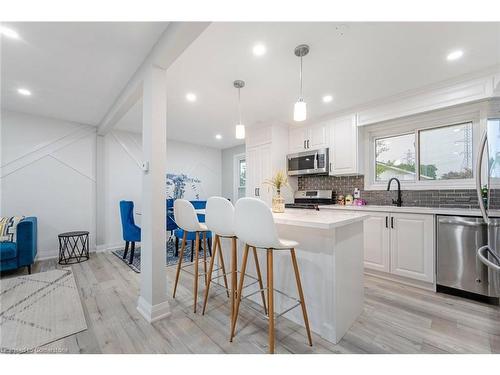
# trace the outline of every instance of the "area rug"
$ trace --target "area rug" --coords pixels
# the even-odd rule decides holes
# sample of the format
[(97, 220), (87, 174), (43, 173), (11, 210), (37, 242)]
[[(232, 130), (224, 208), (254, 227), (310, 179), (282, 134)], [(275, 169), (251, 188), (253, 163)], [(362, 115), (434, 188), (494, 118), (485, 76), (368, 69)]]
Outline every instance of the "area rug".
[[(134, 271), (137, 273), (140, 273), (141, 265), (141, 251), (140, 247), (135, 249), (133, 261), (129, 265), (130, 255), (130, 248), (126, 259), (123, 259), (124, 249), (115, 250), (111, 252), (121, 259), (125, 263)], [(172, 266), (178, 264), (178, 256), (175, 256), (175, 245), (174, 241), (168, 241), (166, 247), (166, 266)], [(187, 241), (186, 247), (184, 251), (183, 261), (190, 261), (191, 253), (191, 242)], [(203, 248), (201, 248), (199, 257), (202, 259), (203, 257)], [(179, 244), (179, 254), (180, 250), (181, 244)], [(208, 257), (210, 253), (208, 253), (207, 256)]]
[(82, 305), (73, 274), (70, 270), (55, 270), (0, 280), (0, 353), (20, 353), (41, 351), (39, 347), (87, 329)]

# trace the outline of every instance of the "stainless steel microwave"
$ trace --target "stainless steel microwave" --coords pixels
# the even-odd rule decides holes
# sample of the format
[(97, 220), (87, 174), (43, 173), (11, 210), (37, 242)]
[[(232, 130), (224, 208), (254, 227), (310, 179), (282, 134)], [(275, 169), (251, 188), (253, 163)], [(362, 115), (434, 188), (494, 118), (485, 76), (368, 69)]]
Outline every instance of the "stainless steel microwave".
[(329, 156), (329, 148), (322, 148), (324, 149), (310, 150), (303, 152), (287, 155), (287, 171), (289, 176), (315, 174), (328, 174)]

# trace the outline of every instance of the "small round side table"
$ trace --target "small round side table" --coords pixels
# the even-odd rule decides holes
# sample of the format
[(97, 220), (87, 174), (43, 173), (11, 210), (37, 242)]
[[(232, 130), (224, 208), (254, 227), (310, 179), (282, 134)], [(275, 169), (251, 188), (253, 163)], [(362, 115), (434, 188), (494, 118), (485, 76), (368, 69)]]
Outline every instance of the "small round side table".
[(67, 265), (81, 262), (89, 259), (89, 231), (74, 231), (70, 232), (62, 233), (58, 235), (59, 243), (59, 264)]

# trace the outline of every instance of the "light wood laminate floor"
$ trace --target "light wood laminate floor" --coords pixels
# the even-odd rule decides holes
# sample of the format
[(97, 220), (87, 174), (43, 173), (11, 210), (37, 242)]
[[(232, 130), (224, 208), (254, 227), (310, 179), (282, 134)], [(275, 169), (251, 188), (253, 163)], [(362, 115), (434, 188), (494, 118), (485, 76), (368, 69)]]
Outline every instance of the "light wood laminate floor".
[[(228, 342), (229, 324), (229, 304), (224, 293), (211, 299), (205, 316), (192, 313), (192, 277), (186, 273), (182, 275), (177, 298), (170, 301), (172, 313), (170, 317), (149, 325), (136, 310), (139, 287), (139, 276), (130, 269), (111, 253), (92, 254), (89, 261), (72, 266), (82, 301), (89, 330), (65, 338), (46, 346), (47, 351), (61, 349), (70, 353), (267, 353), (267, 322), (258, 316), (251, 310), (241, 306), (237, 335), (233, 343)], [(334, 345), (313, 335), (313, 347), (308, 347), (304, 329), (284, 318), (279, 319), (276, 326), (276, 353), (500, 353), (500, 308), (442, 294), (435, 293), (379, 279), (372, 276), (365, 276), (365, 302), (364, 311), (338, 345)], [(33, 272), (40, 272), (59, 267), (56, 260), (37, 262)], [(2, 278), (15, 276), (26, 272), (22, 270), (15, 273), (2, 274)], [(173, 280), (175, 267), (168, 267), (169, 280)], [(169, 294), (173, 286), (169, 283)]]

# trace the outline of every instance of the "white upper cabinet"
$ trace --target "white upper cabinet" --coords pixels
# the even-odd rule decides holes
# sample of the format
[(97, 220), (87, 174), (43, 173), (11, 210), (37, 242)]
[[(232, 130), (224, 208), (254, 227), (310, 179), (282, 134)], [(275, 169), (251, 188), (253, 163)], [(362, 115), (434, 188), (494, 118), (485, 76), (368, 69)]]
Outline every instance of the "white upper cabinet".
[(361, 159), (360, 152), (358, 145), (358, 130), (356, 122), (356, 115), (352, 114), (336, 118), (312, 125), (303, 127), (295, 127), (292, 125), (289, 129), (289, 153), (295, 153), (324, 148), (329, 148), (329, 175), (354, 175), (362, 173), (360, 163)]
[(306, 150), (308, 129), (303, 127), (297, 128), (290, 127), (289, 132), (289, 153), (294, 153), (304, 151)]
[(308, 133), (308, 140), (307, 144), (309, 149), (316, 149), (325, 148), (329, 147), (329, 127), (327, 123), (322, 123), (317, 125), (310, 127)]
[(304, 127), (295, 128), (292, 126), (289, 130), (289, 153), (293, 153), (329, 147), (329, 125), (325, 123), (321, 123), (316, 125)]
[(330, 152), (329, 156), (330, 160), (330, 175), (352, 175), (360, 173), (358, 143), (358, 132), (355, 114), (337, 118), (332, 120), (330, 130)]

